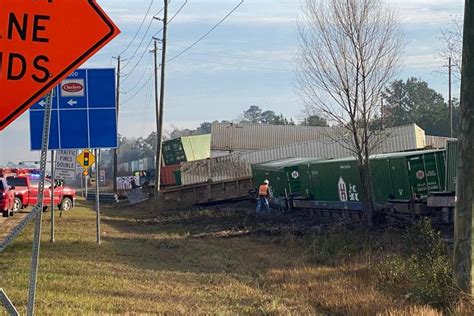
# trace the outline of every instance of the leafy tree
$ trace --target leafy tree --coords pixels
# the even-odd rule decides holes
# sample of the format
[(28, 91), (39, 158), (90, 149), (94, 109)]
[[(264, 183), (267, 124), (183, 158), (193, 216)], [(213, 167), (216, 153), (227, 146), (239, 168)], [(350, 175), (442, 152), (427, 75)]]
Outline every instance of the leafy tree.
[(249, 109), (244, 111), (242, 120), (240, 121), (242, 122), (249, 123), (253, 123), (258, 124), (256, 123), (261, 123), (262, 115), (262, 110), (257, 106), (253, 105), (249, 107)]
[(200, 125), (196, 130), (196, 135), (206, 134), (210, 134), (211, 133), (211, 129), (212, 123), (210, 122), (204, 122), (200, 124)]
[[(393, 81), (385, 90), (382, 95), (385, 102), (384, 119), (386, 126), (396, 126), (415, 123), (425, 130), (428, 135), (445, 136), (449, 136), (449, 109), (442, 95), (429, 87), (428, 83), (420, 79), (412, 77), (405, 81), (401, 80)], [(458, 107), (454, 106), (453, 111), (454, 131), (458, 128), (456, 119)]]
[(301, 120), (300, 125), (305, 126), (326, 127), (328, 127), (329, 126), (326, 120), (323, 118), (317, 115), (310, 115), (302, 121)]
[(241, 117), (238, 121), (240, 123), (266, 124), (279, 125), (295, 125), (292, 119), (288, 119), (281, 114), (277, 115), (273, 110), (267, 110), (263, 111), (260, 107), (253, 105), (248, 109), (244, 111)]

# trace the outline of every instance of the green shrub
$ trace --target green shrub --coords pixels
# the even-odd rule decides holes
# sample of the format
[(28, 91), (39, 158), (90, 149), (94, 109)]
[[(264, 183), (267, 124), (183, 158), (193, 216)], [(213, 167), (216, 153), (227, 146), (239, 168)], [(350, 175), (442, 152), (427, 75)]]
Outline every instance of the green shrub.
[(399, 242), (402, 242), (402, 251), (388, 254), (382, 254), (382, 258), (374, 264), (373, 268), (376, 273), (382, 287), (387, 289), (399, 291), (404, 294), (406, 298), (420, 303), (429, 304), (436, 307), (447, 307), (453, 300), (457, 294), (452, 285), (452, 267), (451, 256), (440, 232), (433, 229), (429, 221), (422, 221), (408, 229), (406, 233), (401, 236)]

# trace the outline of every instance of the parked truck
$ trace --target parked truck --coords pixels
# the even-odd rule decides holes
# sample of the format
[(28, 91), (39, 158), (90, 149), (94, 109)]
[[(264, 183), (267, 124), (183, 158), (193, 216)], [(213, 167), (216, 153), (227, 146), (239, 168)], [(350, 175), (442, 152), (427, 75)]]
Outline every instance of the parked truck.
[(12, 215), (13, 215), (14, 201), (14, 195), (12, 191), (12, 188), (8, 185), (6, 180), (2, 177), (0, 177), (0, 210), (2, 213), (3, 217), (8, 217)]
[[(14, 212), (17, 212), (24, 208), (35, 205), (38, 201), (38, 192), (40, 177), (33, 175), (16, 175), (7, 177), (8, 186), (14, 187), (13, 191), (14, 195), (14, 204), (13, 208)], [(59, 182), (55, 182), (54, 189), (50, 179), (45, 179), (45, 187), (43, 203), (45, 208), (51, 204), (52, 192), (55, 192), (53, 194), (54, 204), (59, 207), (59, 209), (66, 211), (71, 209), (74, 205), (76, 197), (76, 193), (74, 189), (63, 185)]]

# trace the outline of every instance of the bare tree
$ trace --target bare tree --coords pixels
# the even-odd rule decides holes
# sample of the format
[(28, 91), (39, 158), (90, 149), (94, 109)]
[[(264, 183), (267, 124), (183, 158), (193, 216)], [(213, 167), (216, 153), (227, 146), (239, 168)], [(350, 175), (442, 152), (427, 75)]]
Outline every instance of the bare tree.
[(461, 76), (462, 57), (463, 43), (463, 20), (461, 16), (457, 16), (452, 18), (452, 20), (448, 26), (441, 30), (441, 35), (439, 38), (443, 45), (443, 47), (440, 52), (440, 56), (447, 61), (451, 57), (453, 67), (455, 69), (454, 73), (457, 79), (459, 80)]
[(369, 156), (380, 143), (382, 132), (370, 129), (371, 124), (380, 116), (380, 97), (383, 89), (393, 77), (397, 69), (404, 44), (404, 38), (400, 31), (395, 12), (381, 0), (302, 0), (303, 17), (299, 27), (300, 35), (300, 60), (298, 64), (298, 88), (307, 108), (313, 108), (319, 113), (323, 113), (329, 121), (339, 127), (343, 134), (337, 141), (352, 152), (357, 160), (364, 192), (364, 202), (367, 223), (371, 226), (375, 209), (371, 182)]

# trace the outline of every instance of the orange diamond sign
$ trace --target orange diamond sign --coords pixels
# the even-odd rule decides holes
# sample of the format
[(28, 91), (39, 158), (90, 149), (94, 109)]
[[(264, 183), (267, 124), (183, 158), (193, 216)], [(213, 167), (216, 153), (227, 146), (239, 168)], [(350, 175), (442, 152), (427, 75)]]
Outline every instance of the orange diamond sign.
[(119, 34), (119, 30), (94, 0), (0, 0), (0, 131), (4, 128), (41, 98), (89, 58)]

